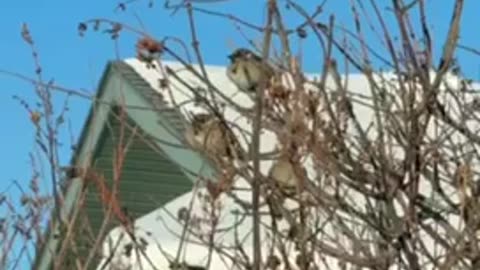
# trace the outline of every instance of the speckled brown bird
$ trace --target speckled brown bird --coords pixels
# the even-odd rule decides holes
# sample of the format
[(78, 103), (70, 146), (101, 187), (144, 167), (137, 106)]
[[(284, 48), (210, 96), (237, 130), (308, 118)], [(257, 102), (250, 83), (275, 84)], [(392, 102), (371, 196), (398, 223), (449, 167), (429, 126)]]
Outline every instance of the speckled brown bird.
[(194, 115), (193, 115), (191, 123), (187, 128), (185, 134), (185, 138), (192, 148), (197, 150), (204, 151), (211, 155), (216, 156), (233, 157), (233, 150), (235, 146), (233, 134), (228, 129), (222, 121), (212, 114), (206, 113), (199, 113)]
[(285, 195), (290, 196), (296, 193), (298, 183), (300, 183), (300, 179), (298, 174), (295, 170), (293, 163), (289, 160), (288, 156), (282, 156), (271, 166), (269, 173), (269, 177), (275, 181), (275, 183)]
[(264, 75), (267, 82), (274, 74), (274, 69), (269, 65), (262, 62), (262, 58), (246, 48), (239, 48), (227, 57), (230, 59), (230, 64), (227, 69), (226, 73), (228, 78), (242, 91), (251, 95), (255, 94), (257, 86)]

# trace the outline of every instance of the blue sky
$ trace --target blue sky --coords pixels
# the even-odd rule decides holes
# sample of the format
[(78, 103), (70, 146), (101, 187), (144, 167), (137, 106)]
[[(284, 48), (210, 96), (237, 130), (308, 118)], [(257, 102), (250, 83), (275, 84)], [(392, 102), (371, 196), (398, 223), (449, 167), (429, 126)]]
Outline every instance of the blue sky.
[[(33, 1), (17, 0), (0, 2), (0, 69), (11, 71), (34, 77), (34, 67), (29, 47), (21, 40), (20, 31), (22, 23), (28, 23), (36, 44), (43, 69), (44, 78), (48, 80), (53, 78), (57, 84), (76, 89), (85, 89), (93, 93), (107, 61), (116, 57), (114, 44), (106, 35), (88, 31), (85, 37), (80, 38), (77, 33), (77, 24), (84, 20), (94, 18), (106, 18), (121, 21), (142, 28), (136, 17), (140, 17), (145, 30), (159, 38), (169, 35), (184, 39), (188, 46), (190, 41), (187, 21), (182, 10), (173, 16), (162, 8), (163, 1), (157, 1), (153, 9), (147, 8), (147, 1), (139, 1), (131, 6), (124, 12), (115, 12), (117, 1), (83, 1), (39, 0)], [(3, 127), (0, 133), (0, 158), (2, 162), (0, 178), (0, 192), (7, 190), (12, 198), (18, 195), (18, 191), (10, 185), (14, 179), (25, 186), (31, 176), (29, 153), (34, 147), (34, 127), (28, 119), (27, 113), (12, 96), (17, 95), (32, 103), (37, 101), (32, 86), (18, 79), (0, 74), (0, 121)], [(247, 45), (232, 24), (222, 19), (201, 15), (196, 17), (201, 47), (206, 63), (222, 65), (226, 63), (226, 56), (233, 47)], [(427, 0), (429, 21), (433, 28), (433, 37), (437, 56), (450, 22), (450, 13), (454, 0)], [(199, 7), (223, 11), (233, 11), (240, 17), (258, 24), (263, 24), (264, 14), (263, 1), (243, 0), (232, 0), (215, 6), (204, 4)], [(466, 1), (466, 5), (461, 36), (461, 43), (470, 45), (476, 48), (480, 48), (479, 34), (476, 27), (480, 8), (480, 1)], [(327, 23), (329, 14), (335, 14), (338, 23), (353, 29), (348, 1), (330, 0), (319, 20)], [(89, 105), (89, 101), (78, 98), (71, 98), (68, 117), (72, 127), (75, 142), (82, 127)], [(459, 56), (467, 76), (480, 80), (480, 66), (477, 58), (460, 51)], [(320, 54), (312, 43), (305, 45), (305, 67), (310, 72), (318, 71), (321, 67)], [(118, 44), (120, 58), (132, 57), (135, 53), (135, 36), (127, 33), (121, 35)], [(70, 136), (62, 136), (61, 140), (66, 145), (62, 148), (61, 159), (64, 163), (70, 161)], [(287, 23), (294, 24), (300, 21), (293, 11), (285, 11)], [(322, 1), (304, 0), (299, 2), (309, 10)], [(56, 93), (57, 109), (65, 97)], [(373, 46), (381, 52), (377, 41), (373, 41)], [(388, 24), (394, 23), (393, 16), (389, 15)], [(376, 1), (382, 4), (391, 1)], [(367, 38), (375, 37), (368, 33)]]

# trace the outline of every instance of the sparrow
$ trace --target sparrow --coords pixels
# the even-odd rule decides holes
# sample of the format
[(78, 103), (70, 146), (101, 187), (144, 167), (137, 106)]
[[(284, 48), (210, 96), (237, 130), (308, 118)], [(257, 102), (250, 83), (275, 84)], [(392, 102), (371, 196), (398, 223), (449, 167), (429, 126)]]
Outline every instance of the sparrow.
[(302, 180), (302, 174), (306, 173), (303, 168), (297, 167), (286, 153), (283, 153), (274, 163), (270, 169), (268, 175), (269, 178), (274, 181), (274, 186), (278, 189), (271, 189), (271, 193), (267, 197), (267, 201), (271, 214), (273, 218), (282, 218), (283, 214), (281, 209), (284, 205), (285, 200), (288, 198), (293, 198), (298, 192), (298, 187)]
[(299, 176), (295, 169), (294, 165), (287, 156), (283, 156), (278, 159), (271, 167), (269, 173), (269, 177), (275, 181), (275, 185), (280, 188), (281, 191), (287, 196), (293, 196), (297, 190), (297, 186), (300, 180)]
[(274, 74), (274, 71), (272, 67), (266, 63), (262, 63), (262, 58), (246, 48), (239, 48), (229, 55), (230, 63), (226, 71), (227, 77), (242, 91), (250, 94), (254, 94), (263, 76), (267, 82)]
[(233, 150), (236, 145), (232, 132), (228, 129), (222, 121), (212, 114), (206, 113), (200, 113), (193, 115), (192, 120), (185, 132), (185, 139), (191, 147), (197, 150), (204, 151), (214, 156), (233, 157)]

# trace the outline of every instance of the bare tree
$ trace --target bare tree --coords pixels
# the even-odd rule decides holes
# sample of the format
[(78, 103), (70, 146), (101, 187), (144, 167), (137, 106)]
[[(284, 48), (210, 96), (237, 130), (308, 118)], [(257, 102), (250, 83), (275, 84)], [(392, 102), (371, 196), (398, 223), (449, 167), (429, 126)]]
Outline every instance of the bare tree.
[[(165, 1), (163, 8), (186, 14), (190, 28), (191, 44), (171, 37), (156, 37), (123, 23), (97, 17), (79, 24), (80, 33), (104, 27), (113, 38), (127, 32), (138, 36), (137, 59), (158, 73), (165, 97), (177, 111), (186, 111), (187, 103), (198, 109), (193, 117), (187, 116), (187, 144), (211, 161), (218, 174), (210, 180), (200, 176), (191, 193), (188, 204), (171, 214), (180, 226), (178, 250), (173, 255), (135, 229), (133, 221), (121, 210), (116, 196), (129, 139), (122, 136), (115, 154), (113, 187), (105, 186), (105, 177), (91, 168), (71, 168), (67, 171), (81, 178), (99, 194), (107, 212), (105, 224), (115, 221), (122, 224), (108, 250), (104, 246), (108, 233), (106, 229), (95, 235), (78, 234), (77, 229), (88, 228), (88, 218), (82, 211), (81, 199), (72, 218), (51, 217), (61, 221), (64, 233), (54, 265), (54, 269), (64, 269), (63, 255), (77, 247), (77, 241), (88, 239), (90, 248), (87, 257), (75, 257), (73, 267), (80, 270), (95, 266), (95, 259), (103, 251), (103, 259), (99, 269), (158, 269), (159, 256), (166, 257), (173, 269), (480, 269), (480, 255), (477, 232), (480, 225), (478, 194), (478, 111), (477, 84), (463, 76), (461, 66), (456, 60), (456, 52), (461, 49), (478, 56), (479, 51), (459, 43), (464, 1), (457, 0), (452, 3), (450, 24), (439, 57), (434, 57), (434, 45), (427, 15), (427, 4), (425, 0), (405, 1), (393, 0), (384, 11), (378, 1), (348, 1), (355, 28), (349, 29), (336, 23), (337, 17), (325, 8), (326, 0), (313, 10), (307, 10), (297, 1), (265, 1), (265, 21), (258, 25), (233, 13), (222, 13), (209, 8), (222, 1)], [(241, 35), (246, 28), (263, 35), (258, 45), (251, 41), (249, 50), (238, 50), (232, 55), (227, 77), (250, 101), (251, 108), (225, 93), (224, 86), (209, 75), (200, 46), (195, 19), (195, 14), (205, 14), (237, 25)], [(46, 112), (33, 111), (24, 103), (38, 131), (38, 142), (51, 167), (52, 197), (57, 207), (62, 203), (61, 192), (57, 192), (59, 169), (55, 145), (55, 125), (48, 108), (51, 90), (63, 91), (72, 96), (90, 98), (80, 92), (43, 82), (38, 63), (38, 79), (32, 79), (16, 74), (9, 74), (33, 82)], [(32, 185), (33, 198), (25, 196), (24, 201), (35, 226), (25, 227), (26, 221), (10, 223), (0, 218), (0, 229), (4, 251), (0, 264), (13, 268), (7, 251), (19, 235), (23, 235), (27, 246), (44, 239), (38, 218), (43, 212), (44, 195), (36, 194), (35, 184), (39, 175), (34, 174)], [(315, 44), (321, 62), (320, 73), (311, 76), (302, 69), (302, 58), (306, 57), (298, 45)], [(192, 241), (208, 249), (208, 259), (203, 266), (189, 265), (182, 255), (185, 244)], [(117, 116), (124, 130), (137, 131), (125, 121), (124, 107), (120, 106)], [(122, 267), (126, 244), (137, 258)], [(164, 62), (166, 55), (183, 68), (182, 74)], [(265, 139), (276, 141), (276, 150), (264, 152)], [(187, 92), (191, 100), (178, 100), (177, 85)], [(286, 16), (295, 16), (300, 25), (288, 25)], [(246, 228), (250, 229), (245, 237), (252, 241), (241, 241), (238, 234)], [(117, 6), (122, 10), (141, 1), (128, 1)], [(28, 29), (24, 28), (23, 37), (34, 48)], [(224, 216), (234, 221), (230, 227), (221, 227)], [(1, 197), (0, 204), (13, 205)], [(329, 19), (323, 22), (319, 17), (326, 14)], [(33, 231), (37, 234), (33, 241), (29, 238)], [(228, 234), (230, 242), (220, 240)]]

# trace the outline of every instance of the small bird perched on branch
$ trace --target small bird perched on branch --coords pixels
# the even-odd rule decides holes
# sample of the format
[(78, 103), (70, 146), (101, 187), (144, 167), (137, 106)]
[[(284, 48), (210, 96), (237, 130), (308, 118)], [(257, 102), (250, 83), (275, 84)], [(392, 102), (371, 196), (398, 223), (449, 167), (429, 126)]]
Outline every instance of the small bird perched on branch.
[(239, 48), (227, 57), (230, 59), (230, 64), (227, 69), (226, 73), (228, 78), (242, 91), (251, 95), (255, 93), (260, 81), (263, 79), (267, 81), (274, 75), (274, 71), (272, 67), (266, 63), (262, 63), (262, 58), (246, 48)]
[(287, 155), (280, 157), (273, 165), (270, 169), (269, 173), (269, 177), (275, 181), (275, 185), (277, 185), (280, 189), (284, 195), (289, 196), (289, 197), (296, 193), (297, 187), (300, 183), (302, 175), (299, 175), (304, 173), (301, 168), (295, 168), (295, 165), (292, 163)]
[(191, 125), (186, 128), (185, 137), (188, 143), (195, 149), (204, 151), (214, 156), (220, 156), (235, 157), (236, 154), (240, 159), (240, 154), (238, 150), (239, 145), (235, 143), (234, 136), (225, 124), (213, 114), (205, 113), (200, 113), (193, 115)]
[[(274, 181), (274, 185), (277, 189), (272, 189), (270, 194), (266, 198), (272, 217), (276, 218), (280, 218), (283, 216), (282, 209), (286, 198), (292, 199), (295, 197), (299, 200), (303, 200), (302, 186), (306, 172), (304, 168), (298, 163), (294, 163), (286, 153), (282, 153), (277, 161), (275, 161), (269, 171), (269, 178)], [(296, 195), (299, 190), (301, 196), (296, 196)]]

